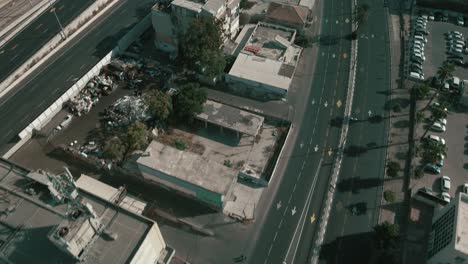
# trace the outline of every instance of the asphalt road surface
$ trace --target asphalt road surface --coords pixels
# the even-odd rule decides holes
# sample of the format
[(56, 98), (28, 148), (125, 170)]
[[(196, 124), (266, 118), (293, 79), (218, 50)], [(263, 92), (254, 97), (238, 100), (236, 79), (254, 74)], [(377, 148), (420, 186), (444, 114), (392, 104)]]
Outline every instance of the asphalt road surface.
[(352, 113), (352, 116), (366, 121), (358, 122), (351, 125), (349, 130), (346, 148), (348, 151), (344, 158), (338, 181), (337, 190), (329, 220), (322, 253), (322, 263), (369, 263), (372, 257), (372, 246), (373, 242), (372, 229), (377, 223), (381, 197), (386, 151), (388, 127), (388, 119), (368, 121), (369, 116), (381, 115), (387, 116), (385, 109), (388, 105), (388, 94), (390, 87), (390, 62), (387, 19), (383, 5), (383, 1), (358, 0), (358, 4), (365, 3), (371, 5), (367, 23), (362, 26), (358, 52), (356, 83)]
[(247, 254), (247, 263), (310, 263), (310, 250), (313, 244), (314, 236), (325, 193), (331, 172), (341, 129), (340, 120), (343, 116), (343, 106), (348, 85), (351, 42), (347, 37), (351, 32), (351, 0), (328, 0), (317, 2), (319, 8), (323, 8), (321, 20), (320, 38), (315, 40), (315, 45), (319, 45), (313, 82), (310, 88), (311, 92), (303, 116), (293, 153), (289, 160), (285, 173), (280, 182), (278, 190), (273, 197), (272, 207), (268, 211), (258, 237)]
[(74, 0), (58, 0), (55, 4), (45, 11), (31, 23), (13, 38), (0, 48), (0, 81), (2, 81), (6, 78), (25, 62), (49, 41), (60, 32), (60, 26), (53, 11), (54, 9), (59, 21), (64, 28), (66, 26), (71, 22), (89, 6), (95, 1), (93, 0), (82, 0), (78, 1)]
[(21, 83), (12, 91), (0, 99), (0, 153), (6, 151), (8, 147), (16, 138), (18, 133), (23, 129), (68, 89), (73, 85), (75, 81), (86, 73), (114, 47), (119, 39), (149, 12), (155, 0), (148, 0), (132, 1), (128, 0), (121, 2), (114, 6), (110, 13), (106, 13), (95, 22), (94, 27), (84, 31), (55, 55), (48, 60), (27, 79)]

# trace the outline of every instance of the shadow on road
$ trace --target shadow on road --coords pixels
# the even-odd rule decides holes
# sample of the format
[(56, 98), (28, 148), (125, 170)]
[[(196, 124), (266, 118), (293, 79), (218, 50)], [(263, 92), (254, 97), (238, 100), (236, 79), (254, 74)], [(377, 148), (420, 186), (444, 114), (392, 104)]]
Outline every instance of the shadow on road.
[(321, 260), (325, 260), (327, 264), (355, 263), (371, 263), (372, 257), (375, 253), (375, 250), (373, 246), (373, 232), (366, 232), (368, 233), (363, 233), (339, 237), (334, 241), (330, 243), (323, 245), (321, 249), (319, 257)]
[(382, 185), (382, 179), (378, 178), (367, 178), (361, 179), (360, 177), (357, 177), (353, 178), (349, 178), (342, 180), (340, 180), (337, 184), (337, 190), (341, 192), (346, 192), (351, 191), (354, 193), (360, 192), (358, 190), (371, 188)]

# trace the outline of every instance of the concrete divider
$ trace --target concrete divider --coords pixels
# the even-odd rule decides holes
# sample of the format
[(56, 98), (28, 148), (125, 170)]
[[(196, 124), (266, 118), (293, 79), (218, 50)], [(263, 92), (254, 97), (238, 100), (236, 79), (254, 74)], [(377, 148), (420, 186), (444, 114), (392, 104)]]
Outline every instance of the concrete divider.
[(8, 159), (22, 146), (31, 138), (34, 130), (39, 130), (45, 126), (63, 107), (65, 103), (78, 94), (94, 76), (98, 75), (103, 67), (109, 63), (115, 57), (123, 51), (125, 50), (119, 47), (126, 48), (140, 36), (145, 31), (151, 26), (151, 12), (144, 19), (137, 24), (118, 42), (117, 46), (102, 59), (91, 69), (85, 74), (61, 96), (24, 129), (18, 134), (20, 141), (15, 144), (7, 153), (3, 155), (3, 158)]
[(34, 6), (9, 25), (0, 31), (0, 38), (2, 38), (0, 41), (0, 48), (4, 45), (12, 38), (24, 28), (32, 22), (37, 16), (41, 14), (56, 2), (58, 0), (45, 0), (40, 3)]

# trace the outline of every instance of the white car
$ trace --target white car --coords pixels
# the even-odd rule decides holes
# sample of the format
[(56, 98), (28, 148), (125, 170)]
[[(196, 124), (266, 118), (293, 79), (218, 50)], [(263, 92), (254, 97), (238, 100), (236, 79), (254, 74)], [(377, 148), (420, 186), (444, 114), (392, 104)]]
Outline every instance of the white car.
[(428, 18), (428, 20), (432, 21), (436, 20), (435, 19), (434, 13), (430, 12), (432, 13), (429, 13)]
[(447, 125), (447, 120), (444, 118), (440, 119), (438, 119), (437, 122), (438, 122), (444, 125), (444, 126)]
[(460, 35), (453, 34), (449, 34), (446, 38), (448, 39), (446, 40), (454, 40), (452, 39), (459, 40), (463, 40), (463, 37)]
[[(436, 108), (440, 108), (441, 107), (440, 103), (436, 102), (432, 103), (431, 107)], [(448, 113), (448, 109), (446, 108), (442, 109), (447, 113)]]
[(450, 190), (451, 186), (451, 181), (449, 177), (447, 176), (442, 176), (441, 181), (441, 190), (445, 191), (446, 192)]
[(457, 25), (462, 26), (464, 26), (464, 20), (462, 16), (458, 16), (457, 19)]
[(465, 183), (463, 186), (462, 192), (466, 194), (468, 194), (468, 183)]
[(431, 130), (435, 131), (436, 132), (444, 132), (446, 131), (446, 127), (442, 123), (436, 122), (431, 126)]
[(442, 192), (441, 194), (441, 198), (446, 202), (449, 203), (451, 199), (450, 195), (446, 192)]
[(446, 144), (445, 140), (442, 138), (438, 136), (434, 135), (431, 134), (431, 135), (426, 136), (426, 138), (428, 141), (439, 142), (444, 145)]
[(61, 127), (64, 128), (65, 128), (71, 123), (72, 119), (72, 115), (69, 114), (69, 116), (68, 114), (60, 124)]

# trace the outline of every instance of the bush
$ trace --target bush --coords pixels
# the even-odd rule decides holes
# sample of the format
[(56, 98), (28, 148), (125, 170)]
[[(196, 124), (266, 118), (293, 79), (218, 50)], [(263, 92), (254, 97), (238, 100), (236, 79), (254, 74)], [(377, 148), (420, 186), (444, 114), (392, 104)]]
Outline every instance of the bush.
[(394, 161), (389, 161), (387, 164), (387, 175), (390, 177), (396, 177), (401, 168), (399, 163)]
[(401, 112), (401, 105), (399, 103), (395, 103), (393, 106), (393, 111), (396, 112)]
[(414, 175), (416, 179), (420, 179), (424, 174), (423, 168), (421, 167), (419, 167), (415, 169), (414, 174)]
[(176, 148), (176, 149), (181, 150), (185, 150), (187, 147), (186, 143), (182, 140), (180, 139), (176, 139), (174, 142), (174, 144)]
[(223, 162), (224, 166), (231, 168), (232, 168), (233, 165), (231, 161), (229, 160), (224, 160), (224, 164)]
[(240, 9), (244, 9), (246, 10), (252, 8), (255, 4), (255, 2), (253, 2), (246, 0), (241, 0), (240, 3)]
[(384, 191), (384, 198), (387, 202), (392, 203), (394, 203), (396, 198), (394, 192), (389, 190), (385, 190), (387, 191)]

